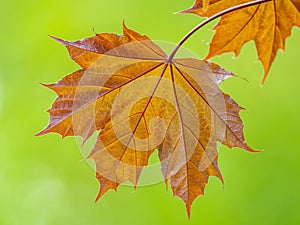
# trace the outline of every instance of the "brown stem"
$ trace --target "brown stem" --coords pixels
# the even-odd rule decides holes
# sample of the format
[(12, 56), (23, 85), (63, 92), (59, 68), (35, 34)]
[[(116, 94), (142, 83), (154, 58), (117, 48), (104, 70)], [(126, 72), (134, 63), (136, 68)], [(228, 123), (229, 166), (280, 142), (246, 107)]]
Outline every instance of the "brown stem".
[(253, 1), (245, 3), (231, 7), (220, 12), (206, 19), (206, 20), (199, 24), (195, 27), (182, 38), (177, 45), (168, 58), (168, 62), (172, 62), (173, 59), (176, 54), (182, 45), (196, 32), (204, 26), (214, 20), (224, 15), (232, 12), (238, 10), (248, 7), (272, 1), (273, 0), (255, 0), (257, 1)]

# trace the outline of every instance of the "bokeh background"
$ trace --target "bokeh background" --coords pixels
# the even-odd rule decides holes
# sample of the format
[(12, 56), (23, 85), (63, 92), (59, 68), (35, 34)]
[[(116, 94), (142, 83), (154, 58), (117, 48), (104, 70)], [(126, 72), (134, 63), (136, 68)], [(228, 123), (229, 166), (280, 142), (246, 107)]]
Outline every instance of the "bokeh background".
[[(285, 53), (279, 52), (264, 86), (260, 84), (264, 71), (257, 58), (253, 43), (246, 44), (239, 58), (234, 59), (231, 53), (212, 59), (223, 67), (249, 80), (234, 78), (226, 81), (222, 85), (223, 90), (231, 95), (241, 105), (247, 109), (241, 113), (245, 126), (245, 133), (247, 141), (253, 148), (265, 150), (261, 153), (249, 153), (239, 149), (230, 150), (223, 146), (220, 151), (219, 164), (225, 180), (224, 188), (216, 178), (210, 178), (205, 195), (200, 197), (194, 202), (190, 221), (188, 220), (183, 202), (172, 195), (171, 190), (166, 191), (164, 183), (138, 188), (135, 192), (132, 187), (121, 186), (116, 193), (110, 190), (99, 202), (93, 203), (99, 187), (94, 177), (94, 172), (83, 159), (74, 138), (61, 139), (58, 135), (52, 134), (35, 138), (34, 134), (46, 126), (49, 117), (45, 110), (49, 108), (55, 97), (54, 93), (41, 86), (39, 82), (52, 83), (78, 68), (76, 64), (70, 60), (64, 47), (49, 38), (48, 33), (68, 40), (75, 40), (93, 35), (93, 28), (97, 33), (106, 32), (121, 33), (121, 22), (125, 17), (128, 26), (156, 40), (162, 40), (175, 43), (191, 28), (200, 22), (200, 18), (192, 15), (176, 15), (172, 13), (190, 7), (194, 1), (176, 0), (172, 1), (160, 0), (131, 1), (127, 0), (109, 1), (100, 0), (30, 1), (1, 1), (0, 21), (1, 25), (0, 46), (0, 141), (1, 145), (0, 168), (0, 225), (7, 225), (51, 225), (71, 224), (75, 225), (146, 224), (244, 224), (300, 224), (299, 204), (300, 198), (300, 183), (299, 179), (300, 165), (299, 129), (300, 125), (300, 74), (299, 70), (300, 56), (299, 40), (300, 30), (294, 27), (292, 37), (288, 38)], [(210, 24), (190, 39), (185, 46), (197, 53), (200, 57), (204, 57), (208, 49), (207, 45), (213, 33)]]

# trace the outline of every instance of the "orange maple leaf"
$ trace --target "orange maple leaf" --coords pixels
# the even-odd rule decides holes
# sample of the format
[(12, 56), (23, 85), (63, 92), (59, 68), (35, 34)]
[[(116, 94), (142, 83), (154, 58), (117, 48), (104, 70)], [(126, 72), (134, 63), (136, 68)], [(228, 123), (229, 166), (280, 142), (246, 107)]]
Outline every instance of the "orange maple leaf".
[(97, 199), (110, 189), (116, 190), (119, 185), (129, 180), (136, 187), (142, 170), (147, 165), (150, 156), (157, 148), (161, 166), (161, 170), (166, 183), (169, 179), (174, 194), (184, 200), (189, 216), (192, 203), (198, 196), (202, 194), (210, 176), (215, 176), (223, 181), (218, 165), (217, 140), (230, 147), (239, 147), (249, 151), (254, 151), (245, 142), (243, 132), (243, 124), (239, 116), (241, 108), (234, 100), (220, 90), (219, 85), (223, 80), (234, 75), (216, 65), (206, 61), (189, 58), (183, 59), (174, 59), (168, 56), (146, 36), (142, 36), (134, 31), (129, 29), (123, 24), (123, 35), (103, 33), (80, 41), (70, 42), (55, 38), (59, 42), (66, 46), (72, 59), (80, 65), (81, 69), (65, 77), (57, 83), (46, 86), (56, 92), (58, 96), (49, 111), (50, 115), (50, 124), (38, 135), (55, 132), (64, 136), (81, 136), (85, 142), (94, 132), (99, 131), (96, 144), (88, 157), (96, 161), (96, 176), (100, 184), (100, 189)]
[[(263, 65), (265, 73), (263, 79), (264, 83), (270, 69), (272, 63), (276, 56), (278, 49), (285, 49), (285, 39), (290, 36), (292, 27), (296, 26), (300, 27), (300, 0), (273, 0), (268, 2), (245, 8), (224, 15), (214, 29), (216, 32), (210, 45), (210, 49), (206, 60), (216, 55), (233, 51), (237, 57), (243, 45), (250, 40), (254, 40), (255, 42), (259, 58)], [(196, 0), (196, 1), (193, 7), (182, 12), (196, 14), (200, 16), (209, 17), (223, 10), (250, 1), (248, 0), (209, 0), (209, 6), (207, 6), (207, 0)]]

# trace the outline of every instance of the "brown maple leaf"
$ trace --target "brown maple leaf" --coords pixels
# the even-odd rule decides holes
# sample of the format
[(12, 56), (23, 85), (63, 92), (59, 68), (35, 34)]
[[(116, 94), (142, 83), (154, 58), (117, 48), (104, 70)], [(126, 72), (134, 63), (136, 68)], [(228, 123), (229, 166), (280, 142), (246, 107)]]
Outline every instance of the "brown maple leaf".
[(89, 156), (96, 162), (96, 177), (100, 183), (100, 189), (97, 199), (110, 189), (116, 190), (119, 185), (129, 180), (136, 187), (142, 170), (147, 165), (150, 156), (157, 148), (164, 180), (170, 182), (174, 195), (178, 196), (185, 202), (189, 216), (192, 203), (196, 197), (202, 194), (210, 176), (215, 176), (223, 180), (217, 164), (217, 140), (230, 147), (239, 147), (249, 151), (254, 151), (245, 142), (243, 132), (243, 124), (239, 116), (240, 107), (227, 95), (221, 92), (219, 85), (223, 80), (234, 75), (216, 65), (206, 61), (189, 58), (185, 59), (174, 59), (169, 57), (155, 44), (146, 36), (141, 35), (123, 25), (123, 35), (103, 33), (81, 41), (69, 42), (54, 38), (59, 42), (66, 46), (72, 59), (80, 65), (81, 69), (65, 77), (57, 83), (46, 86), (56, 92), (58, 96), (49, 111), (50, 115), (50, 124), (38, 135), (55, 132), (64, 136), (81, 136), (86, 141), (95, 131), (99, 131), (96, 143)]
[[(238, 10), (224, 15), (214, 29), (216, 32), (210, 45), (210, 49), (206, 60), (216, 55), (228, 52), (234, 52), (237, 57), (243, 45), (250, 40), (254, 40), (257, 50), (259, 58), (263, 65), (265, 72), (263, 79), (264, 83), (270, 69), (272, 63), (276, 56), (278, 49), (285, 49), (285, 39), (290, 36), (292, 27), (296, 26), (300, 27), (300, 0), (273, 0), (268, 2)], [(207, 1), (197, 0), (196, 1), (193, 7), (182, 12), (196, 14), (200, 16), (209, 17), (221, 11), (229, 8), (250, 1), (248, 0), (209, 0), (209, 6), (207, 6)]]

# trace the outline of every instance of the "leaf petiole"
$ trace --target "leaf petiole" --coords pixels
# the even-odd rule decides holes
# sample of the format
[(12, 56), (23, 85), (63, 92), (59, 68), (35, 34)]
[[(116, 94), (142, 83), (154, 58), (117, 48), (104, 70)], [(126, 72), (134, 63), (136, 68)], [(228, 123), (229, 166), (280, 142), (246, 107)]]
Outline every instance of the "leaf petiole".
[(221, 11), (218, 13), (208, 18), (196, 26), (185, 35), (178, 43), (175, 48), (172, 52), (168, 58), (168, 62), (171, 63), (176, 54), (182, 45), (196, 32), (204, 26), (214, 20), (224, 15), (235, 11), (238, 10), (256, 5), (265, 3), (274, 0), (257, 0), (249, 2), (234, 6), (225, 10)]

